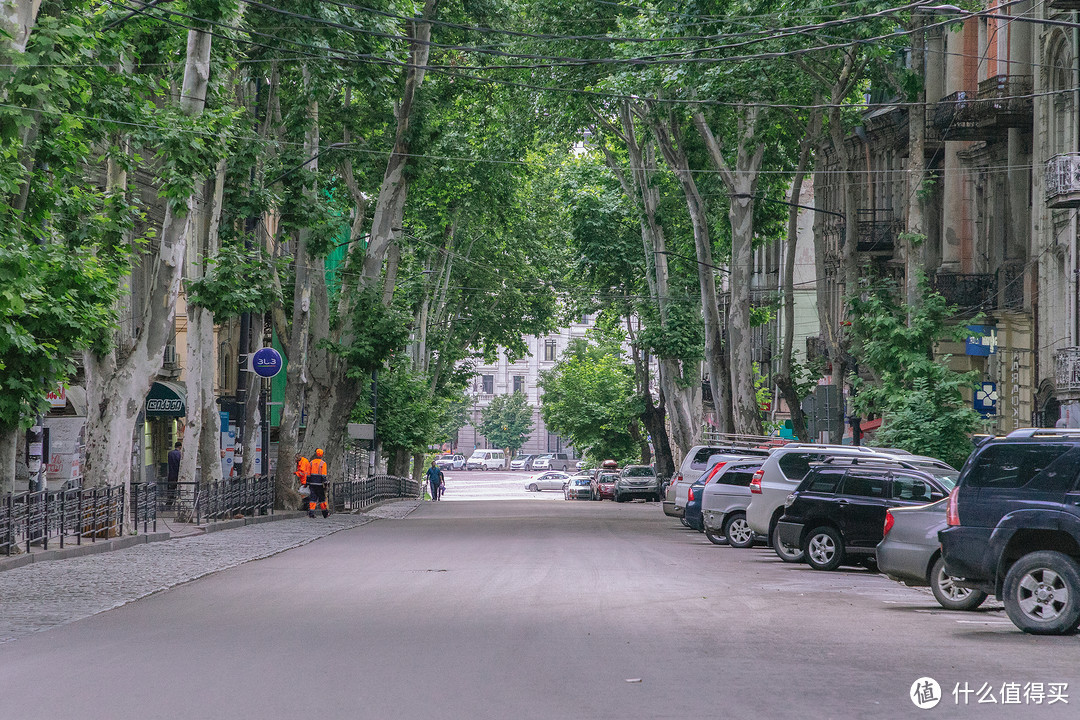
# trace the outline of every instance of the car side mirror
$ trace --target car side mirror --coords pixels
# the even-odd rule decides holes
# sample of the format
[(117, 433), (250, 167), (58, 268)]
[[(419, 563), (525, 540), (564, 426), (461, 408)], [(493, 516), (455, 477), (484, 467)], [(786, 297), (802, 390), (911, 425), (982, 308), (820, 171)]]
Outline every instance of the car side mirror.
[(935, 491), (931, 491), (930, 495), (931, 501), (938, 501), (943, 499), (946, 497), (943, 493)]

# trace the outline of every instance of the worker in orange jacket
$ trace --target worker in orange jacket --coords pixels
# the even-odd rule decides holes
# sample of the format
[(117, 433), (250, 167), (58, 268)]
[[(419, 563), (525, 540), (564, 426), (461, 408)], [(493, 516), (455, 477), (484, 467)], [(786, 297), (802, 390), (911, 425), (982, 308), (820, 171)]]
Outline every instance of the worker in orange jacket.
[(309, 501), (309, 517), (315, 517), (316, 506), (321, 510), (324, 518), (328, 517), (329, 513), (325, 489), (327, 481), (328, 468), (326, 463), (323, 459), (323, 450), (320, 448), (315, 450), (315, 458), (311, 460), (309, 473), (305, 479), (310, 490)]

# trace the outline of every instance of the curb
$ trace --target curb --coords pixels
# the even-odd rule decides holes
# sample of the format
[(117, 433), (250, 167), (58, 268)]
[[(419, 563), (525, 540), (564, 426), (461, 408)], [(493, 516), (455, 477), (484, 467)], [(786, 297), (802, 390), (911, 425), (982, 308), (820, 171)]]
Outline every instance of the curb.
[(8, 558), (0, 558), (0, 571), (18, 568), (32, 563), (66, 559), (108, 552), (151, 542), (160, 542), (170, 540), (171, 534), (167, 532), (151, 532), (143, 534), (127, 536), (79, 545), (36, 552), (26, 553)]

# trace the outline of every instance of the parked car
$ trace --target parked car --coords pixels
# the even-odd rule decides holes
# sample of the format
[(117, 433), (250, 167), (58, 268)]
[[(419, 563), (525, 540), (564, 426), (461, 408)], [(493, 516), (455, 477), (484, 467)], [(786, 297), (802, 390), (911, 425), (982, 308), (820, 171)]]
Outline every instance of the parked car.
[(617, 469), (609, 468), (603, 468), (601, 471), (595, 474), (593, 480), (593, 485), (594, 499), (599, 500), (609, 499), (613, 500), (615, 497), (614, 491), (616, 482), (618, 478), (618, 473)]
[(945, 569), (963, 587), (994, 595), (1003, 601), (1008, 616), (1019, 629), (1032, 634), (1062, 634), (1074, 631), (1080, 622), (1080, 430), (1023, 429), (1003, 438), (990, 439), (975, 450), (964, 466), (946, 507), (947, 527), (939, 533)]
[(536, 492), (546, 490), (563, 490), (566, 483), (570, 477), (567, 473), (559, 472), (545, 472), (533, 477), (526, 483), (525, 487), (527, 491)]
[(699, 532), (703, 532), (704, 528), (702, 514), (702, 504), (703, 492), (706, 482), (706, 476), (702, 476), (689, 486), (688, 490), (684, 516), (685, 525), (690, 528)]
[(767, 456), (770, 450), (753, 447), (737, 447), (732, 444), (695, 445), (685, 456), (676, 475), (672, 478), (665, 492), (662, 509), (667, 516), (683, 518), (688, 487), (717, 462), (752, 456)]
[(586, 475), (576, 475), (568, 478), (567, 483), (564, 489), (564, 498), (568, 500), (578, 499), (593, 500), (593, 487), (591, 477)]
[(647, 500), (660, 500), (658, 479), (652, 466), (645, 465), (631, 465), (622, 469), (615, 483), (614, 498), (616, 502), (622, 502), (641, 496)]
[(978, 608), (989, 596), (984, 592), (962, 587), (945, 572), (938, 532), (946, 527), (946, 498), (930, 504), (912, 507), (895, 507), (887, 510), (884, 528), (884, 538), (876, 548), (877, 570), (889, 577), (910, 586), (929, 586), (940, 606), (952, 610), (972, 610)]
[(469, 470), (494, 470), (503, 469), (505, 462), (505, 458), (503, 450), (496, 450), (485, 449), (474, 451), (467, 460), (466, 467)]
[(533, 460), (538, 456), (534, 455), (519, 455), (512, 460), (510, 464), (510, 470), (531, 470)]
[(441, 469), (459, 470), (464, 468), (466, 464), (466, 460), (465, 455), (457, 454), (451, 455), (440, 455), (435, 461), (437, 467)]
[(707, 538), (715, 544), (727, 544), (736, 548), (749, 548), (760, 538), (749, 527), (745, 518), (745, 511), (751, 499), (749, 486), (754, 474), (760, 467), (763, 461), (759, 458), (744, 460), (735, 460), (715, 468), (706, 478), (702, 501), (703, 527)]
[(786, 501), (785, 510), (775, 529), (780, 541), (788, 546), (802, 548), (806, 562), (816, 570), (833, 570), (843, 564), (873, 563), (876, 548), (883, 538), (886, 512), (890, 507), (922, 505), (945, 498), (952, 487), (924, 471), (900, 467), (894, 463), (873, 464), (855, 463), (846, 465), (826, 464), (812, 468)]
[(800, 443), (791, 443), (773, 450), (752, 479), (750, 487), (752, 498), (746, 510), (746, 520), (752, 531), (767, 538), (777, 555), (786, 562), (801, 562), (803, 558), (801, 547), (789, 547), (780, 542), (775, 530), (777, 522), (784, 511), (784, 504), (788, 496), (799, 484), (809, 471), (812, 464), (837, 456), (892, 459), (867, 447)]
[(568, 455), (564, 453), (548, 453), (540, 456), (534, 459), (532, 466), (532, 470), (556, 470), (564, 472), (570, 470), (571, 461)]

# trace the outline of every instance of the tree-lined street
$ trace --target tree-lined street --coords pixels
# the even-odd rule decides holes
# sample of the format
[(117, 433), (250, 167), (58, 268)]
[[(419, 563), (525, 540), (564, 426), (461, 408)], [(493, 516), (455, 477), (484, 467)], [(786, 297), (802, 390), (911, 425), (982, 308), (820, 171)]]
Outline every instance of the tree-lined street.
[[(717, 546), (663, 516), (655, 504), (508, 502), (424, 503), (403, 519), (382, 519), (161, 592), (111, 611), (0, 645), (5, 715), (30, 719), (63, 717), (174, 718), (206, 713), (235, 718), (500, 718), (849, 717), (1074, 717), (1076, 703), (1002, 705), (999, 692), (1005, 683), (1069, 683), (1073, 695), (1078, 687), (1076, 638), (1033, 638), (1016, 632), (996, 602), (976, 614), (943, 611), (925, 590), (911, 589), (861, 570), (828, 574), (782, 563), (767, 549), (739, 551)], [(923, 675), (937, 679), (945, 695), (934, 711), (917, 710), (907, 693)], [(994, 686), (999, 703), (956, 705), (951, 691), (966, 682), (975, 691), (985, 683)], [(41, 682), (60, 666), (66, 668), (61, 682)], [(53, 563), (62, 584), (65, 563)], [(7, 584), (21, 569), (0, 577)]]

